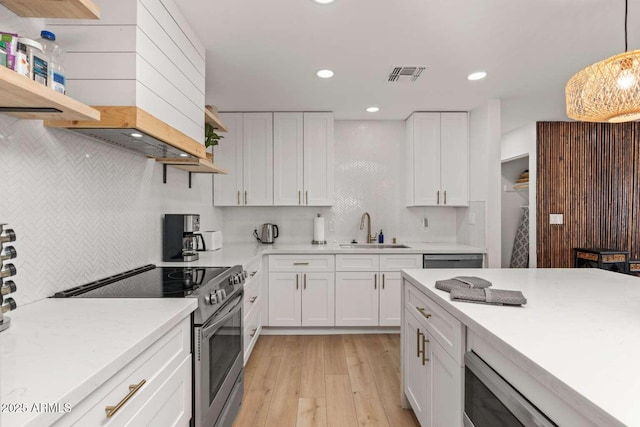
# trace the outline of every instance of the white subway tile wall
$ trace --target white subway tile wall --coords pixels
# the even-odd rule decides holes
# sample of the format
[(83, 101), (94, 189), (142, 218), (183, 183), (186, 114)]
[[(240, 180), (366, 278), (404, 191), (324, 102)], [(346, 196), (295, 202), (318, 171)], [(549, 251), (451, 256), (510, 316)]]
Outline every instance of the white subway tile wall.
[[(344, 242), (354, 239), (364, 243), (366, 232), (359, 230), (361, 215), (366, 211), (370, 213), (372, 220), (372, 234), (383, 229), (386, 243), (395, 237), (401, 242), (455, 242), (457, 237), (457, 211), (467, 209), (438, 207), (424, 208), (406, 208), (404, 197), (404, 160), (405, 128), (404, 121), (335, 121), (335, 205), (331, 207), (253, 207), (223, 208), (223, 216), (225, 241), (256, 241), (252, 234), (255, 227), (266, 222), (278, 224), (281, 233), (276, 242), (306, 243), (311, 241), (313, 236), (313, 217), (320, 212), (326, 219), (326, 237), (328, 241)], [(428, 218), (429, 228), (423, 229), (423, 218)]]
[(13, 261), (19, 271), (15, 278), (18, 289), (15, 298), (19, 306), (50, 296), (57, 291), (160, 260), (162, 247), (161, 230), (163, 213), (200, 213), (202, 229), (219, 229), (221, 225), (216, 219), (220, 217), (212, 206), (212, 183), (210, 175), (193, 175), (193, 189), (188, 189), (188, 173), (168, 167), (167, 185), (162, 183), (162, 166), (151, 159), (67, 131), (44, 128), (41, 121), (19, 120), (0, 114), (0, 164), (2, 168), (2, 183), (0, 187), (0, 222), (6, 222), (15, 230), (18, 238), (14, 245), (19, 256)]

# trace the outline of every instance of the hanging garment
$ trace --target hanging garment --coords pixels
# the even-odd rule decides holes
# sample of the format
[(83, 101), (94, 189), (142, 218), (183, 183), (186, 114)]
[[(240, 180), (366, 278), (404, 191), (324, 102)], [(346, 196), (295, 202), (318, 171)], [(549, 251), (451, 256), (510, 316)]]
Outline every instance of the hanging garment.
[(510, 268), (528, 268), (529, 264), (529, 206), (523, 206), (521, 217), (515, 236), (510, 265)]

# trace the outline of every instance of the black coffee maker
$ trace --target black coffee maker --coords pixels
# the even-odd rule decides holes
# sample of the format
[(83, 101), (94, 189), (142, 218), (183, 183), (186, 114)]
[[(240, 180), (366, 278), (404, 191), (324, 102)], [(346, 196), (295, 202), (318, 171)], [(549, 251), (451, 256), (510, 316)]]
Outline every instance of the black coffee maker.
[(200, 255), (196, 252), (206, 250), (205, 243), (203, 236), (198, 232), (200, 228), (200, 218), (198, 214), (165, 214), (163, 230), (163, 261), (167, 262), (176, 261), (188, 262), (198, 260)]

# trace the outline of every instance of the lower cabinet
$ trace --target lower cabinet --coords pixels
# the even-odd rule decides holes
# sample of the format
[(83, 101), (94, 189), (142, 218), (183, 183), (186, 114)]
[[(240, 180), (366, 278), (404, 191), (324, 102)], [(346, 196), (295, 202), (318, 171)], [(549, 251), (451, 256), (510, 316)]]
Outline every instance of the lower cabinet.
[[(435, 319), (439, 321), (437, 316), (430, 313), (428, 305), (423, 315), (417, 315), (411, 306), (404, 309), (404, 321), (402, 327), (403, 356), (402, 365), (404, 392), (421, 426), (426, 427), (445, 427), (462, 425), (463, 403), (463, 370), (462, 353), (453, 353), (459, 356), (455, 358), (440, 342), (442, 335), (438, 333), (437, 327), (430, 322)], [(453, 327), (449, 331), (445, 338), (449, 341), (456, 337), (461, 338), (454, 330), (463, 326), (452, 322)]]
[(408, 268), (421, 268), (422, 257), (415, 254), (389, 255), (354, 254), (337, 254), (336, 259), (336, 326), (401, 326), (401, 269)]
[(333, 273), (295, 272), (288, 272), (284, 273), (269, 273), (269, 326), (282, 327), (288, 326), (292, 327), (301, 326), (334, 326), (335, 281)]
[(192, 416), (192, 357), (190, 352), (191, 344), (191, 323), (188, 317), (153, 344), (73, 408), (73, 410), (58, 420), (55, 426), (136, 426), (140, 425), (161, 426), (187, 426)]
[(258, 260), (246, 266), (248, 276), (244, 285), (243, 310), (243, 323), (244, 333), (243, 337), (244, 353), (244, 364), (246, 364), (257, 341), (262, 330), (264, 305), (263, 286), (263, 276), (261, 270), (261, 262)]

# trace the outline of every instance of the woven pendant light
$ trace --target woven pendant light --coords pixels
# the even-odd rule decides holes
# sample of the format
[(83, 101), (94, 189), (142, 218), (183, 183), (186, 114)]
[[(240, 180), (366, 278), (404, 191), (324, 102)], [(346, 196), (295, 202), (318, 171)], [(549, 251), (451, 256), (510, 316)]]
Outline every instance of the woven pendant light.
[(610, 122), (614, 123), (640, 120), (640, 50), (627, 52), (627, 16), (628, 0), (625, 0), (625, 52), (614, 56), (589, 66), (575, 74), (568, 82), (565, 89), (567, 114), (569, 118), (581, 121), (596, 122)]

